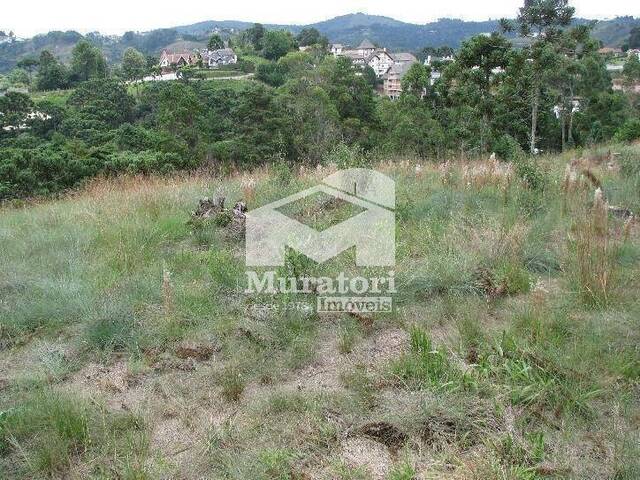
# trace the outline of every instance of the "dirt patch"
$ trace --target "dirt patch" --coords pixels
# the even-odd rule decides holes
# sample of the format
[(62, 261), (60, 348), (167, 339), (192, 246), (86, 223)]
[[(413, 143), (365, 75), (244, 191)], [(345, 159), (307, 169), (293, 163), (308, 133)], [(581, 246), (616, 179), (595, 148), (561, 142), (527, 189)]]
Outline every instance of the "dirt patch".
[(358, 428), (357, 432), (378, 442), (381, 443), (390, 449), (396, 451), (405, 444), (408, 438), (406, 434), (397, 427), (387, 422), (376, 422), (366, 424)]
[(409, 337), (406, 331), (399, 329), (389, 329), (375, 333), (371, 339), (367, 339), (355, 348), (353, 355), (357, 358), (359, 362), (374, 367), (381, 367), (391, 360), (396, 358), (406, 351), (409, 345)]

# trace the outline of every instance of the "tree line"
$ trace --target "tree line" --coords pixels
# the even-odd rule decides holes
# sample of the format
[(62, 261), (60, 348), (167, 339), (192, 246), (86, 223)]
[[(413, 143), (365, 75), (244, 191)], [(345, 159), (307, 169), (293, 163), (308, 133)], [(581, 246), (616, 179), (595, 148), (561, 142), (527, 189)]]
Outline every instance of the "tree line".
[[(15, 91), (0, 99), (0, 198), (47, 194), (71, 187), (97, 174), (170, 172), (175, 169), (249, 167), (273, 161), (317, 163), (333, 159), (343, 151), (390, 157), (407, 154), (429, 159), (483, 156), (494, 152), (503, 160), (514, 160), (543, 151), (555, 151), (609, 141), (629, 141), (640, 137), (639, 96), (612, 90), (612, 80), (588, 26), (570, 26), (573, 10), (565, 0), (527, 0), (514, 23), (502, 22), (502, 31), (470, 38), (455, 54), (455, 61), (413, 65), (403, 79), (403, 94), (396, 102), (375, 94), (371, 73), (353, 65), (349, 59), (327, 54), (326, 39), (309, 30), (294, 38), (286, 32), (268, 32), (256, 25), (233, 40), (238, 51), (262, 55), (255, 81), (224, 82), (185, 79), (177, 82), (151, 82), (133, 90), (123, 79), (140, 77), (149, 67), (148, 59), (133, 49), (126, 51), (117, 77), (107, 66), (97, 48), (78, 43), (69, 66), (63, 65), (44, 51), (37, 65), (22, 65), (41, 87), (60, 88), (64, 79), (75, 88), (64, 102), (47, 97), (37, 100)], [(640, 80), (639, 59), (630, 57), (623, 74), (630, 86)], [(515, 29), (528, 40), (525, 48), (514, 48), (504, 34)], [(304, 42), (310, 47), (303, 52), (294, 47)], [(434, 82), (432, 69), (442, 73)]]

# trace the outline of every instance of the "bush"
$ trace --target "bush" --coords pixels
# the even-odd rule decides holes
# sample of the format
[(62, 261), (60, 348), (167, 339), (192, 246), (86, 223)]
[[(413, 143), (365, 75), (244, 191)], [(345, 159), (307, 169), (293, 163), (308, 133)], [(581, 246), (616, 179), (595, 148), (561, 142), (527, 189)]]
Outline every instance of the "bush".
[(634, 118), (632, 119), (628, 119), (617, 131), (614, 137), (616, 141), (629, 142), (640, 138), (640, 119)]
[(271, 63), (260, 64), (257, 68), (256, 73), (256, 79), (257, 79), (273, 87), (279, 87), (285, 83), (288, 70), (286, 66), (273, 62)]
[(100, 170), (100, 164), (99, 160), (89, 155), (84, 158), (73, 154), (64, 147), (49, 145), (33, 149), (18, 149), (12, 148), (0, 149), (0, 199), (23, 197), (33, 195), (45, 195), (76, 186), (79, 182), (88, 177), (96, 175)]
[(357, 146), (352, 146), (344, 143), (340, 143), (323, 157), (323, 163), (328, 164), (335, 164), (336, 168), (343, 169), (362, 167), (364, 168), (370, 165), (370, 160), (365, 154), (363, 150)]
[(109, 156), (105, 165), (105, 171), (112, 173), (126, 172), (129, 173), (142, 173), (146, 174), (155, 173), (167, 173), (174, 170), (189, 167), (188, 163), (183, 160), (179, 155), (172, 153), (165, 153), (147, 150), (139, 152), (131, 152), (129, 151), (114, 153)]
[(518, 177), (526, 186), (535, 191), (543, 191), (547, 182), (547, 176), (534, 157), (523, 156), (514, 158), (513, 161), (515, 168), (516, 174)]
[(513, 161), (524, 157), (525, 153), (519, 143), (512, 136), (505, 134), (500, 137), (494, 142), (492, 147), (498, 158), (508, 161)]

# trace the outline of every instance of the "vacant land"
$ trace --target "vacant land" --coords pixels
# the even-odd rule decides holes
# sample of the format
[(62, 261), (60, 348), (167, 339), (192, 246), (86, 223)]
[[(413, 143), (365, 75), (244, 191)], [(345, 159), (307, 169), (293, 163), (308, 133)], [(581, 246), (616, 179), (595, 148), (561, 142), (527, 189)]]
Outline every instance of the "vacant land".
[[(58, 200), (4, 206), (0, 216), (0, 478), (232, 478), (236, 479), (591, 478), (633, 479), (640, 477), (639, 447), (640, 231), (630, 212), (640, 212), (640, 146), (614, 147), (506, 164), (484, 160), (417, 166), (414, 158), (373, 165), (397, 180), (397, 291), (394, 313), (363, 316), (284, 310), (260, 313), (248, 307), (257, 300), (244, 295), (244, 241), (223, 217), (196, 221), (190, 216), (201, 197), (223, 192), (229, 205), (243, 198), (251, 209), (316, 184), (337, 166), (300, 169), (282, 165), (228, 178), (212, 178), (202, 175), (99, 180)], [(318, 265), (291, 253), (284, 273), (315, 274), (353, 268), (353, 251), (327, 264)], [(303, 206), (298, 216), (343, 218), (342, 206), (328, 202)], [(366, 159), (342, 158), (344, 165), (368, 163)], [(276, 304), (313, 298), (270, 298)]]

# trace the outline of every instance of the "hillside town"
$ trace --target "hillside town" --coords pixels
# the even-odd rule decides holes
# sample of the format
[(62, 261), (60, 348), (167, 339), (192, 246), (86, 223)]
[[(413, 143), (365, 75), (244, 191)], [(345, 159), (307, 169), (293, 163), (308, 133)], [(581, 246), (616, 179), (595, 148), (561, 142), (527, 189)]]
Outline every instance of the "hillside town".
[[(335, 57), (344, 57), (350, 60), (355, 68), (371, 67), (374, 72), (379, 85), (378, 93), (392, 99), (398, 99), (402, 92), (402, 79), (413, 64), (419, 63), (418, 58), (411, 52), (392, 52), (386, 48), (374, 45), (370, 40), (365, 38), (357, 47), (352, 47), (338, 43), (329, 44), (328, 51)], [(226, 47), (221, 49), (211, 50), (207, 49), (199, 50), (173, 52), (165, 49), (160, 55), (159, 64), (161, 74), (174, 79), (173, 74), (182, 67), (193, 66), (209, 69), (217, 69), (221, 67), (234, 65), (238, 64), (238, 56), (232, 48)], [(454, 56), (436, 57), (429, 55), (424, 61), (424, 65), (431, 67), (434, 62), (449, 62), (454, 60)], [(432, 67), (431, 72), (431, 85), (440, 77), (440, 72)], [(306, 51), (309, 47), (299, 47), (300, 51)]]
[(377, 78), (383, 81), (382, 93), (392, 99), (398, 99), (402, 91), (401, 80), (409, 69), (411, 65), (419, 61), (412, 53), (404, 52), (392, 53), (385, 48), (377, 47), (368, 39), (364, 39), (357, 48), (350, 48), (341, 44), (331, 44), (330, 51), (335, 57), (345, 57), (350, 59), (355, 67), (361, 67), (368, 66), (372, 68)]

